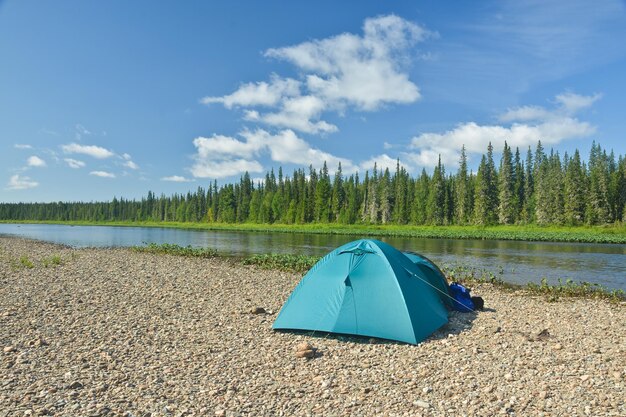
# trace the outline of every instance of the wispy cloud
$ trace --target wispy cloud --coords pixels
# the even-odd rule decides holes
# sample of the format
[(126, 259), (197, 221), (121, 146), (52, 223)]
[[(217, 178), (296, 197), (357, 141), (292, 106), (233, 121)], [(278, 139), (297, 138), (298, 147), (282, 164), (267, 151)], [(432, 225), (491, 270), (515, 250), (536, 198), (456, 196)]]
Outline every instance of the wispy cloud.
[(76, 124), (75, 127), (75, 139), (78, 141), (82, 140), (82, 137), (92, 135), (92, 132), (87, 129), (82, 125), (80, 124)]
[[(527, 1), (505, 0), (481, 3), (483, 12), (478, 17), (465, 20), (451, 20), (452, 27), (442, 31), (443, 35), (436, 45), (438, 50), (436, 59), (425, 62), (420, 71), (423, 82), (429, 85), (429, 94), (454, 102), (462, 102), (500, 104), (515, 102), (520, 93), (527, 91), (534, 85), (564, 78), (626, 57), (626, 4), (621, 0), (600, 0), (592, 2), (585, 0), (572, 0), (565, 3), (558, 1)], [(458, 33), (453, 40), (444, 36), (451, 31)]]
[[(227, 108), (244, 107), (244, 118), (248, 121), (261, 123), (280, 128), (292, 129), (307, 133), (328, 133), (338, 131), (337, 126), (320, 119), (326, 111), (342, 113), (351, 107), (360, 111), (373, 111), (389, 103), (412, 103), (420, 98), (419, 88), (409, 78), (405, 63), (409, 60), (412, 47), (417, 43), (435, 34), (411, 22), (394, 15), (388, 15), (364, 20), (362, 35), (347, 33), (324, 39), (310, 41), (291, 46), (267, 49), (264, 56), (290, 62), (302, 73), (301, 79), (283, 78), (273, 73), (270, 82), (245, 83), (233, 93), (223, 96), (211, 96), (200, 99), (203, 104), (220, 103)], [(273, 111), (263, 112), (258, 107), (273, 108)]]
[(78, 160), (70, 158), (65, 158), (64, 160), (70, 168), (77, 169), (84, 167), (86, 166), (85, 162)]
[(11, 176), (8, 183), (6, 188), (9, 190), (21, 190), (33, 188), (38, 187), (39, 183), (26, 176), (20, 176), (19, 173)]
[(24, 150), (33, 149), (33, 147), (31, 145), (27, 144), (14, 144), (14, 148), (17, 149)]
[(71, 144), (62, 145), (62, 149), (65, 153), (70, 154), (83, 154), (95, 158), (100, 159), (104, 159), (109, 158), (115, 155), (112, 151), (102, 147), (94, 145), (82, 145), (75, 143), (69, 143)]
[(171, 176), (163, 177), (161, 179), (162, 181), (175, 182), (182, 183), (187, 182), (191, 182), (195, 181), (193, 179), (189, 179), (183, 176), (175, 175)]
[(590, 107), (598, 100), (602, 97), (602, 94), (597, 93), (593, 95), (589, 96), (584, 96), (569, 92), (556, 95), (555, 101), (561, 105), (561, 107), (566, 114), (574, 114), (583, 109)]
[(45, 128), (42, 128), (38, 131), (41, 133), (42, 133), (53, 136), (59, 136), (61, 135), (57, 132), (53, 130)]
[(139, 167), (136, 163), (131, 160), (130, 160), (123, 162), (123, 166), (133, 170), (138, 170), (139, 168)]
[(91, 175), (103, 178), (114, 178), (116, 177), (115, 174), (105, 171), (92, 171), (88, 174)]
[(47, 165), (45, 161), (37, 156), (32, 155), (34, 156), (30, 156), (27, 160), (27, 166), (30, 167), (44, 167)]

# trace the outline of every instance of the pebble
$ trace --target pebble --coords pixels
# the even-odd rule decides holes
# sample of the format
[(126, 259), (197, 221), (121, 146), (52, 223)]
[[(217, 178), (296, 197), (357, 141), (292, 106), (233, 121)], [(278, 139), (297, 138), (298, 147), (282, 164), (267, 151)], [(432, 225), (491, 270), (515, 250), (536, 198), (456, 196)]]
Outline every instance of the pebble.
[(313, 350), (303, 350), (301, 351), (297, 351), (295, 352), (295, 356), (298, 358), (313, 358), (315, 353), (314, 352)]
[(423, 408), (425, 409), (430, 408), (430, 404), (428, 402), (421, 400), (416, 400), (415, 402), (414, 400), (414, 405), (418, 407)]
[[(416, 346), (380, 339), (313, 332), (274, 332), (269, 311), (278, 311), (303, 275), (241, 266), (235, 260), (190, 258), (140, 253), (125, 249), (77, 249), (0, 235), (0, 340), (4, 354), (0, 354), (0, 417), (4, 410), (16, 410), (15, 415), (33, 415), (45, 411), (55, 415), (151, 417), (209, 415), (424, 415), (436, 417), (451, 415), (554, 415), (625, 416), (623, 360), (626, 348), (626, 306), (597, 300), (569, 299), (549, 303), (542, 297), (531, 297), (481, 284), (472, 291), (486, 299), (491, 310), (474, 316), (450, 312), (450, 323)], [(62, 268), (44, 268), (39, 260), (57, 255), (66, 260)], [(13, 270), (14, 260), (26, 255), (37, 265), (31, 269)], [(266, 311), (252, 316), (253, 305)], [(294, 359), (296, 352), (304, 357), (310, 360)]]
[(74, 390), (81, 389), (83, 388), (83, 384), (78, 381), (74, 381), (73, 383), (69, 384), (67, 388)]
[(313, 346), (307, 342), (302, 342), (296, 346), (296, 351), (304, 351), (313, 350)]

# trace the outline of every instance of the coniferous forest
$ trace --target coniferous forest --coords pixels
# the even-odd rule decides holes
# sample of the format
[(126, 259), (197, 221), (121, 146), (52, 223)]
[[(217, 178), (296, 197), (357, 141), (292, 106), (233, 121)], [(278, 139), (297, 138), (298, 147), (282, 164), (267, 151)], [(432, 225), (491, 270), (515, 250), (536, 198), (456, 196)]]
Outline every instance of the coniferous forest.
[(207, 189), (200, 187), (193, 193), (156, 196), (152, 191), (139, 201), (119, 198), (104, 202), (0, 203), (0, 220), (77, 221), (129, 221), (305, 224), (310, 223), (363, 224), (464, 225), (528, 224), (549, 225), (596, 225), (623, 222), (626, 216), (626, 159), (621, 155), (617, 158), (593, 142), (588, 161), (583, 161), (578, 149), (571, 155), (545, 150), (540, 141), (534, 150), (529, 149), (522, 155), (519, 149), (512, 150), (506, 143), (497, 167), (491, 144), (481, 159), (477, 172), (468, 171), (467, 155), (463, 147), (456, 174), (448, 173), (440, 160), (431, 175), (424, 170), (414, 178), (398, 163), (394, 171), (374, 169), (361, 176), (357, 174), (343, 175), (340, 164), (331, 176), (326, 164), (319, 170), (312, 168), (295, 170), (289, 177), (281, 169), (267, 173), (263, 182), (255, 183), (246, 172), (238, 182), (219, 186), (214, 182)]

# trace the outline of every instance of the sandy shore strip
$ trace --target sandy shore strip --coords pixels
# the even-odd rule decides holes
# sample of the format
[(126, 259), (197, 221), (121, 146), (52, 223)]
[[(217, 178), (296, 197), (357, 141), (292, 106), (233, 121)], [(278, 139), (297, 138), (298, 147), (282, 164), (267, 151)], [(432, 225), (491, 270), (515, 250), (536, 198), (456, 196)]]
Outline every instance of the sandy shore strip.
[[(543, 298), (510, 293), (483, 284), (473, 291), (485, 298), (487, 311), (474, 314), (451, 313), (451, 323), (417, 346), (372, 339), (274, 332), (270, 325), (301, 275), (263, 270), (223, 259), (198, 259), (134, 252), (127, 249), (74, 249), (46, 243), (3, 236), (0, 245), (0, 417), (30, 415), (88, 416), (190, 416), (337, 415), (480, 416), (501, 415), (530, 416), (626, 416), (626, 305), (599, 300), (566, 300), (550, 303)], [(318, 349), (314, 359), (297, 359), (293, 350), (304, 341)], [(255, 307), (263, 307), (269, 314), (250, 314)]]

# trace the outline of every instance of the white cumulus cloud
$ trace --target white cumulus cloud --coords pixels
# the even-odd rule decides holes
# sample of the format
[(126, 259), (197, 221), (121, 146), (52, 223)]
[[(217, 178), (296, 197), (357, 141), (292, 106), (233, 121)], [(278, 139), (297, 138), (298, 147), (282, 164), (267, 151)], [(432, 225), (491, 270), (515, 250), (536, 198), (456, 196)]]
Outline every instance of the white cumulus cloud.
[(64, 160), (68, 165), (71, 168), (76, 169), (84, 167), (86, 164), (82, 161), (70, 158), (65, 158)]
[(104, 159), (109, 158), (115, 155), (112, 151), (102, 147), (94, 145), (82, 145), (75, 143), (69, 143), (71, 144), (62, 145), (62, 149), (65, 153), (70, 154), (82, 154), (90, 156), (94, 158), (100, 159)]
[(37, 156), (32, 155), (34, 156), (30, 156), (27, 160), (27, 165), (30, 167), (44, 167), (47, 165), (45, 161)]
[(38, 187), (39, 183), (26, 176), (20, 176), (19, 173), (11, 176), (7, 185), (7, 189), (12, 190), (20, 190), (33, 188)]
[(383, 103), (410, 103), (420, 98), (419, 88), (409, 80), (408, 75), (402, 64), (408, 57), (408, 51), (413, 45), (429, 36), (431, 33), (413, 23), (394, 15), (365, 19), (362, 36), (348, 33), (320, 40), (315, 40), (288, 47), (270, 49), (265, 52), (266, 56), (287, 60), (308, 73), (306, 77), (306, 85), (310, 92), (333, 104), (350, 104), (361, 110), (375, 110)]
[(337, 126), (321, 120), (316, 122), (311, 121), (318, 119), (326, 104), (319, 98), (315, 96), (304, 96), (289, 98), (284, 100), (281, 108), (278, 112), (272, 113), (260, 114), (256, 111), (247, 111), (245, 115), (246, 120), (263, 122), (269, 125), (284, 128), (289, 128), (308, 133), (326, 133), (338, 131)]
[[(398, 161), (398, 158), (393, 158), (386, 154), (382, 154), (373, 157), (368, 160), (364, 161), (359, 164), (359, 168), (364, 171), (368, 170), (372, 171), (375, 166), (378, 171), (382, 170), (389, 169), (391, 173), (395, 172)], [(407, 170), (411, 167), (406, 163), (400, 160), (400, 166), (404, 166)]]
[[(410, 80), (406, 64), (410, 59), (411, 47), (433, 34), (413, 23), (394, 15), (388, 15), (364, 20), (362, 35), (346, 33), (324, 39), (308, 41), (292, 46), (267, 49), (265, 56), (289, 62), (297, 67), (303, 76), (298, 80), (272, 75), (270, 81), (244, 84), (232, 94), (219, 97), (205, 97), (200, 101), (205, 104), (222, 103), (226, 108), (243, 107), (246, 121), (258, 122), (283, 129), (292, 129), (307, 133), (330, 133), (338, 130), (337, 126), (321, 119), (323, 114), (330, 111), (342, 113), (349, 107), (362, 111), (373, 111), (388, 103), (412, 103), (420, 98), (419, 88)], [(275, 109), (264, 113), (254, 108), (259, 106)]]
[(97, 176), (103, 178), (114, 178), (116, 177), (115, 174), (105, 171), (92, 171), (88, 174), (90, 175)]
[(311, 165), (320, 168), (326, 160), (329, 168), (334, 168), (341, 162), (343, 169), (349, 171), (354, 169), (352, 162), (348, 159), (337, 157), (331, 154), (312, 147), (304, 140), (298, 137), (293, 130), (283, 130), (275, 134), (261, 129), (253, 131), (244, 131), (240, 133), (241, 139), (220, 135), (215, 135), (209, 138), (201, 137), (194, 139), (194, 145), (197, 151), (194, 157), (195, 162), (191, 169), (193, 176), (203, 178), (222, 178), (241, 174), (245, 172), (262, 172), (263, 168), (257, 158), (264, 154), (268, 154), (272, 161), (287, 164)]
[(420, 134), (412, 139), (411, 146), (415, 151), (407, 155), (414, 163), (423, 166), (432, 166), (440, 154), (444, 164), (457, 163), (461, 148), (464, 144), (468, 153), (484, 153), (490, 141), (497, 148), (506, 141), (510, 146), (524, 148), (535, 145), (540, 140), (545, 144), (557, 144), (565, 140), (587, 137), (595, 133), (596, 128), (588, 122), (582, 121), (575, 117), (574, 113), (593, 104), (600, 96), (584, 96), (569, 93), (556, 96), (556, 102), (560, 105), (552, 110), (539, 106), (527, 106), (511, 109), (499, 116), (499, 120), (506, 124), (492, 124), (482, 125), (472, 121), (459, 124), (454, 129), (441, 133), (428, 132)]
[(283, 97), (296, 96), (300, 94), (300, 82), (290, 78), (283, 78), (273, 75), (270, 82), (264, 82), (248, 83), (244, 84), (232, 94), (220, 97), (205, 97), (200, 100), (202, 104), (222, 103), (225, 107), (230, 109), (235, 106), (242, 106), (246, 107), (255, 106), (273, 106), (279, 103)]

